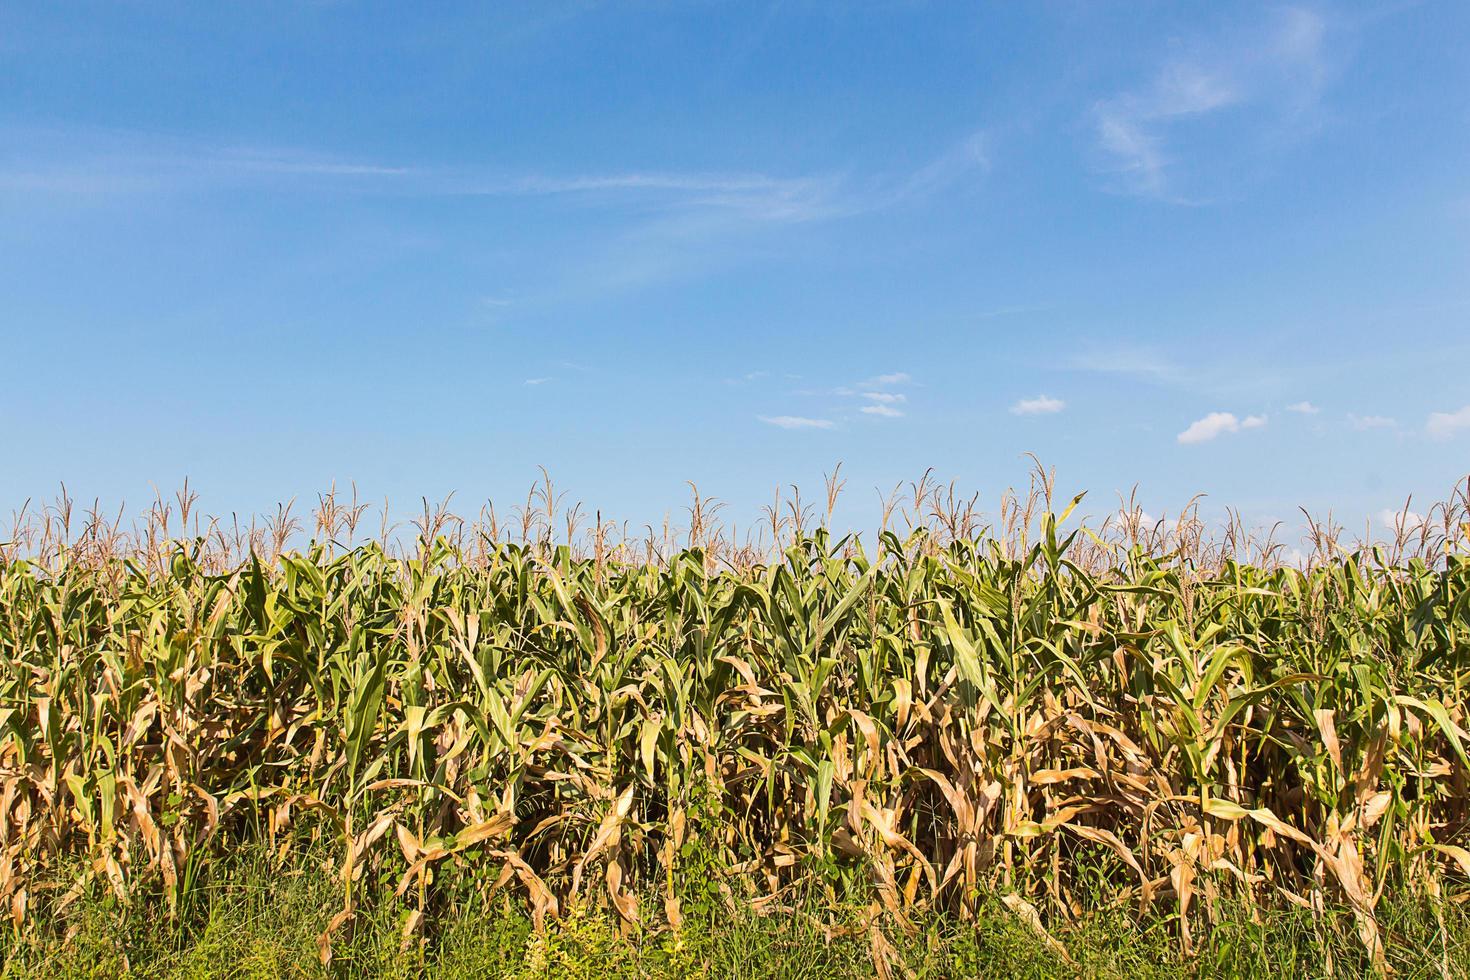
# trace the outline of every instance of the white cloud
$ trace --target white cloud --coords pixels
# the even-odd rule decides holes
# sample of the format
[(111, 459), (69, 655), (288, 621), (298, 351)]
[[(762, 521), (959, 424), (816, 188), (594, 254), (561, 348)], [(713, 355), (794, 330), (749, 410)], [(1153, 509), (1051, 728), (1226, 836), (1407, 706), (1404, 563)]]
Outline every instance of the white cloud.
[(1358, 431), (1393, 428), (1398, 424), (1396, 420), (1389, 417), (1374, 415), (1360, 416), (1349, 413), (1348, 418), (1349, 424)]
[(984, 180), (988, 164), (984, 134), (965, 133), (901, 170), (873, 171), (858, 160), (834, 160), (832, 168), (798, 173), (762, 173), (723, 168), (684, 171), (655, 165), (643, 170), (561, 173), (506, 170), (502, 167), (427, 159), (402, 167), (395, 160), (351, 159), (299, 148), (166, 138), (152, 132), (76, 127), (42, 128), (0, 124), (0, 211), (15, 197), (64, 196), (69, 207), (94, 206), (104, 197), (175, 196), (242, 190), (298, 195), (402, 198), (553, 199), (566, 202), (569, 214), (604, 212), (587, 227), (565, 230), (567, 259), (550, 263), (526, 284), (518, 302), (532, 307), (584, 296), (603, 298), (608, 292), (644, 289), (661, 282), (703, 274), (749, 255), (748, 237), (784, 227), (840, 220), (915, 206), (926, 200), (958, 195)]
[(890, 387), (909, 383), (912, 379), (908, 373), (902, 372), (895, 372), (875, 376), (860, 383), (864, 387)]
[(1194, 115), (1210, 112), (1237, 103), (1241, 97), (1237, 84), (1223, 72), (1185, 61), (1167, 64), (1157, 79), (1149, 109), (1154, 116), (1164, 118)]
[(812, 417), (784, 416), (758, 416), (759, 420), (767, 424), (786, 429), (831, 429), (836, 425), (832, 420)]
[(1135, 192), (1151, 196), (1163, 196), (1166, 189), (1166, 169), (1170, 162), (1163, 152), (1161, 137), (1150, 131), (1150, 124), (1171, 119), (1208, 113), (1236, 102), (1239, 96), (1228, 79), (1191, 64), (1179, 62), (1166, 66), (1149, 92), (1099, 103), (1095, 108), (1099, 141), (1103, 149), (1117, 161), (1118, 169)]
[(1434, 412), (1429, 415), (1426, 425), (1426, 431), (1433, 439), (1448, 439), (1465, 430), (1470, 429), (1470, 404), (1454, 412)]
[[(990, 163), (985, 133), (975, 133), (961, 140), (939, 156), (912, 174), (888, 195), (894, 204), (912, 198), (921, 198), (954, 184), (976, 171), (989, 171)], [(884, 203), (881, 195), (875, 203), (880, 206)]]
[(1211, 440), (1223, 433), (1239, 431), (1239, 422), (1234, 414), (1226, 412), (1214, 412), (1194, 422), (1176, 437), (1180, 444), (1193, 444)]
[(868, 415), (887, 418), (900, 418), (905, 414), (897, 406), (907, 403), (909, 396), (900, 392), (885, 390), (874, 390), (909, 384), (912, 380), (909, 374), (902, 372), (894, 372), (875, 376), (859, 382), (854, 386), (841, 386), (825, 392), (819, 390), (806, 392), (810, 394), (829, 394), (847, 398), (855, 397), (869, 403), (859, 407), (860, 412)]
[(1285, 410), (1300, 414), (1309, 415), (1315, 415), (1320, 413), (1321, 409), (1310, 402), (1306, 400), (1287, 405)]
[(1176, 437), (1179, 444), (1195, 444), (1210, 441), (1223, 434), (1239, 432), (1244, 429), (1253, 429), (1266, 426), (1267, 417), (1251, 415), (1242, 420), (1229, 412), (1213, 412), (1194, 422)]
[(1096, 373), (1128, 375), (1161, 382), (1179, 379), (1181, 373), (1177, 365), (1166, 357), (1147, 347), (1114, 346), (1110, 347), (1100, 347), (1072, 355), (1066, 364), (1070, 369)]
[(724, 383), (731, 386), (753, 383), (766, 379), (770, 377), (770, 372), (762, 370), (757, 370), (745, 374), (739, 377), (726, 378)]
[(1398, 533), (1410, 533), (1418, 531), (1424, 524), (1424, 517), (1412, 511), (1385, 508), (1379, 512), (1378, 516), (1381, 523), (1391, 531)]
[(1144, 132), (1139, 123), (1123, 112), (1100, 105), (1097, 109), (1098, 138), (1101, 147), (1118, 161), (1117, 171), (1128, 178), (1127, 182), (1136, 193), (1152, 196), (1161, 196), (1165, 185), (1164, 178), (1165, 160), (1161, 152), (1159, 139)]
[(552, 379), (548, 377), (538, 377), (536, 378), (529, 378), (524, 381), (525, 385), (530, 386), (538, 386), (548, 382)]
[[(1096, 103), (1092, 109), (1097, 146), (1112, 163), (1108, 169), (1117, 175), (1117, 190), (1178, 203), (1191, 203), (1178, 189), (1177, 156), (1168, 152), (1168, 139), (1193, 121), (1230, 109), (1233, 114), (1252, 113), (1245, 121), (1268, 132), (1274, 116), (1289, 119), (1316, 104), (1328, 77), (1323, 49), (1327, 23), (1320, 14), (1302, 8), (1287, 8), (1276, 13), (1272, 24), (1223, 40), (1175, 44), (1175, 53), (1158, 69), (1150, 83)], [(1251, 138), (1248, 134), (1234, 141), (1241, 152), (1264, 151), (1281, 140)]]
[[(583, 173), (511, 173), (492, 168), (425, 164), (411, 166), (339, 157), (294, 147), (229, 145), (161, 138), (152, 133), (79, 128), (48, 129), (0, 127), (0, 144), (17, 143), (25, 152), (0, 159), (0, 190), (74, 194), (131, 194), (310, 182), (315, 190), (361, 193), (375, 190), (395, 195), (499, 197), (572, 197), (594, 205), (638, 196), (659, 206), (662, 211), (716, 218), (715, 229), (830, 220), (894, 208), (963, 187), (990, 168), (984, 133), (971, 133), (944, 148), (926, 162), (904, 172), (859, 175), (834, 171), (790, 175), (720, 170), (684, 171), (660, 169)], [(689, 226), (680, 223), (674, 230), (679, 237), (688, 236)]]
[(1313, 97), (1325, 81), (1326, 71), (1324, 45), (1327, 23), (1320, 13), (1300, 7), (1287, 7), (1282, 12), (1282, 20), (1274, 37), (1271, 52), (1304, 91), (1305, 97)]
[(1019, 415), (1055, 414), (1062, 411), (1066, 405), (1064, 401), (1043, 394), (1035, 398), (1022, 399), (1009, 408), (1010, 414)]

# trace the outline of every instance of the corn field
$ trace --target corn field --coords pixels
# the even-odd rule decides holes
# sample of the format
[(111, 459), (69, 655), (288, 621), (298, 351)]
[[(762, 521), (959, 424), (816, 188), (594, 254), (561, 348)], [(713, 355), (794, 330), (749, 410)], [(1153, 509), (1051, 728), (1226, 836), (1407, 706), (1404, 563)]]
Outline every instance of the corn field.
[(326, 960), (336, 931), (349, 928), (367, 876), (395, 881), (408, 941), (430, 933), (446, 879), (522, 898), (540, 920), (589, 904), (640, 927), (678, 930), (689, 883), (711, 887), (721, 901), (775, 909), (801, 888), (873, 902), (873, 952), (919, 908), (964, 917), (995, 894), (1039, 933), (1097, 901), (1169, 914), (1186, 951), (1225, 897), (1251, 905), (1350, 908), (1367, 957), (1386, 970), (1377, 906), (1384, 893), (1410, 891), (1454, 902), (1470, 896), (1467, 685), (1470, 681), (1470, 543), (1463, 491), (1394, 543), (1345, 543), (1340, 529), (1314, 522), (1300, 562), (1230, 526), (1211, 537), (1196, 517), (1145, 526), (1134, 506), (1098, 523), (1084, 522), (1043, 473), (1029, 496), (1006, 498), (993, 525), (953, 490), (920, 482), (874, 537), (836, 536), (813, 507), (778, 497), (758, 535), (738, 541), (697, 494), (685, 531), (632, 535), (563, 510), (548, 481), (511, 520), (462, 521), (428, 505), (409, 536), (356, 540), (362, 508), (323, 495), (310, 541), (285, 510), (265, 529), (191, 525), (187, 491), (131, 533), (97, 515), (74, 522), (69, 502), (22, 517), (0, 556), (0, 897), (19, 931), (91, 888), (176, 911), (208, 861), (244, 841), (266, 844), (287, 864), (304, 841), (327, 847), (343, 905), (318, 942)]

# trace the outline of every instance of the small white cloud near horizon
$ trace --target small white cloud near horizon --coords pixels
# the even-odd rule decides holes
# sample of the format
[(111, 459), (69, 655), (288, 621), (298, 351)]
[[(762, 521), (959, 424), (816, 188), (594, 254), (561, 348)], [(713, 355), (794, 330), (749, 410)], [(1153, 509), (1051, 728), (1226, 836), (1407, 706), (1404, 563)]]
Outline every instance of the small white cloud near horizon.
[(548, 382), (553, 379), (546, 377), (538, 377), (536, 378), (529, 378), (525, 380), (524, 384), (528, 386), (538, 386)]
[(1177, 436), (1178, 443), (1188, 445), (1210, 441), (1223, 434), (1264, 427), (1267, 423), (1267, 416), (1249, 415), (1243, 420), (1229, 412), (1213, 412), (1193, 422)]
[(1432, 438), (1439, 440), (1446, 440), (1451, 438), (1462, 431), (1470, 430), (1470, 404), (1454, 412), (1434, 412), (1429, 415), (1426, 424), (1426, 432)]
[(1391, 531), (1395, 533), (1413, 533), (1423, 527), (1425, 520), (1423, 516), (1415, 512), (1401, 509), (1384, 508), (1378, 515), (1380, 522)]
[(883, 404), (895, 404), (907, 402), (907, 396), (901, 393), (883, 392), (862, 392), (862, 397), (871, 401)]
[(1304, 400), (1286, 406), (1286, 410), (1292, 412), (1305, 415), (1315, 415), (1320, 413), (1321, 409), (1309, 401)]
[(758, 416), (759, 420), (766, 424), (789, 430), (802, 429), (831, 429), (836, 425), (832, 420), (820, 418), (813, 418), (782, 415), (784, 416)]
[(1014, 415), (1034, 415), (1059, 413), (1067, 406), (1065, 401), (1042, 394), (1035, 398), (1021, 399), (1009, 408), (1009, 412)]
[(1349, 424), (1356, 430), (1361, 431), (1394, 428), (1398, 425), (1396, 420), (1390, 417), (1375, 415), (1360, 416), (1352, 413), (1347, 416)]
[(862, 406), (859, 410), (863, 413), (871, 415), (889, 418), (903, 417), (904, 413), (888, 404), (879, 403), (875, 404)]

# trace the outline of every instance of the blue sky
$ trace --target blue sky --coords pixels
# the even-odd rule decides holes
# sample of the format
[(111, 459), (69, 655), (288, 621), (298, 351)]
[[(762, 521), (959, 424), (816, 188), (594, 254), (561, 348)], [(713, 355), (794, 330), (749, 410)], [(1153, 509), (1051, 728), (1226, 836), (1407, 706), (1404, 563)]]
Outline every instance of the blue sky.
[(1038, 455), (1102, 509), (1136, 484), (1150, 511), (1170, 511), (1198, 492), (1257, 521), (1293, 520), (1298, 504), (1358, 523), (1414, 497), (1427, 505), (1470, 469), (1470, 6), (1457, 2), (1279, 5), (1200, 3), (542, 3), (527, 4), (218, 3), (7, 4), (0, 8), (0, 350), (7, 364), (0, 508), (66, 485), (83, 498), (138, 505), (188, 475), (209, 509), (251, 511), (353, 479), (368, 497), (517, 501), (544, 464), (572, 498), (640, 523), (682, 506), (691, 479), (744, 523), (781, 483), (818, 489), (822, 472), (845, 461), (848, 523), (876, 521), (878, 493), (931, 467), (994, 503)]

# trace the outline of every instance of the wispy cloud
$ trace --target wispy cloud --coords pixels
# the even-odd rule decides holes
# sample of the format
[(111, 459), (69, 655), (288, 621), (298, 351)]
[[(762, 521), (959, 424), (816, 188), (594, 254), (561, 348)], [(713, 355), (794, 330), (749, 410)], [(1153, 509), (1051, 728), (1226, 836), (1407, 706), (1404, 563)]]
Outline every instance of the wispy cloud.
[(1434, 412), (1429, 415), (1426, 424), (1426, 432), (1431, 438), (1443, 440), (1449, 439), (1464, 431), (1470, 430), (1470, 404), (1454, 412)]
[(858, 383), (860, 387), (884, 388), (907, 384), (912, 382), (912, 378), (907, 372), (895, 372), (877, 375)]
[(285, 181), (312, 181), (355, 189), (374, 182), (418, 179), (425, 175), (415, 168), (354, 159), (308, 150), (286, 148), (213, 145), (134, 132), (87, 129), (10, 128), (0, 131), (0, 141), (10, 146), (0, 166), (0, 189), (41, 193), (77, 194), (90, 196), (194, 191), (199, 189)]
[(1157, 381), (1176, 380), (1182, 372), (1176, 363), (1152, 348), (1122, 345), (1106, 347), (1097, 347), (1072, 355), (1065, 363), (1070, 369), (1097, 373), (1137, 376)]
[(1196, 444), (1211, 441), (1224, 434), (1264, 427), (1267, 423), (1267, 416), (1250, 415), (1241, 420), (1231, 412), (1213, 412), (1194, 422), (1177, 436), (1177, 441), (1181, 444)]
[(444, 163), (383, 162), (305, 148), (214, 144), (135, 132), (81, 128), (43, 129), (10, 127), (0, 131), (0, 143), (11, 148), (0, 159), (0, 190), (98, 194), (158, 193), (284, 181), (313, 182), (318, 190), (428, 196), (531, 197), (571, 196), (594, 202), (640, 196), (666, 208), (732, 213), (760, 223), (791, 223), (853, 216), (916, 201), (968, 182), (990, 167), (984, 133), (967, 135), (910, 173), (854, 175), (846, 165), (829, 172), (788, 175), (739, 171), (658, 169), (581, 173), (515, 173)]
[(1138, 193), (1156, 197), (1163, 196), (1167, 188), (1165, 170), (1169, 162), (1163, 148), (1163, 139), (1155, 131), (1156, 125), (1175, 119), (1204, 114), (1230, 105), (1239, 99), (1239, 93), (1226, 77), (1196, 65), (1176, 63), (1166, 66), (1150, 91), (1100, 103), (1096, 108), (1098, 138), (1103, 150), (1115, 159), (1128, 187)]
[(1286, 406), (1286, 410), (1295, 413), (1306, 415), (1315, 415), (1320, 413), (1321, 409), (1309, 401), (1303, 400)]
[(1383, 508), (1377, 515), (1380, 523), (1396, 534), (1401, 533), (1412, 533), (1418, 530), (1424, 525), (1424, 516), (1406, 508), (1398, 510), (1390, 508)]
[(857, 219), (979, 186), (990, 163), (984, 134), (967, 134), (912, 169), (866, 169), (845, 158), (804, 173), (679, 168), (654, 161), (645, 169), (576, 172), (512, 171), (443, 160), (360, 158), (351, 153), (269, 146), (234, 146), (201, 140), (162, 138), (157, 134), (72, 127), (46, 130), (0, 126), (0, 199), (23, 196), (44, 208), (63, 203), (68, 208), (241, 190), (315, 195), (556, 200), (597, 216), (592, 228), (583, 230), (521, 297), (529, 310), (539, 303), (561, 304), (700, 275), (770, 250), (758, 237), (789, 227)]
[(790, 176), (712, 172), (635, 172), (579, 174), (511, 174), (481, 171), (457, 166), (385, 164), (287, 148), (148, 147), (130, 139), (121, 144), (64, 146), (0, 164), (0, 190), (89, 195), (176, 194), (235, 187), (309, 186), (314, 192), (430, 197), (578, 197), (591, 204), (641, 198), (661, 207), (740, 215), (755, 222), (789, 224), (840, 216), (854, 211), (854, 199), (845, 198), (842, 178), (824, 174)]
[(1011, 414), (1022, 416), (1027, 415), (1054, 414), (1061, 412), (1067, 404), (1063, 400), (1051, 397), (1043, 394), (1035, 398), (1021, 399), (1009, 408)]
[(977, 320), (987, 320), (1028, 314), (1045, 311), (1052, 308), (1051, 306), (1039, 304), (1037, 305), (1018, 305), (999, 307), (972, 314), (973, 318)]
[(911, 385), (914, 379), (906, 372), (889, 372), (864, 379), (852, 387), (843, 387), (836, 390), (836, 395), (855, 396), (870, 403), (858, 408), (861, 413), (871, 416), (885, 418), (902, 418), (905, 412), (896, 407), (909, 401), (906, 394), (892, 389)]
[(759, 370), (752, 371), (738, 377), (725, 378), (725, 384), (735, 386), (743, 385), (753, 383), (767, 379), (771, 376), (769, 371)]
[(552, 380), (550, 377), (537, 377), (535, 378), (529, 378), (524, 381), (525, 386), (540, 386)]
[(1347, 419), (1350, 426), (1357, 431), (1364, 431), (1396, 428), (1398, 424), (1394, 418), (1377, 415), (1370, 415), (1362, 416), (1349, 413)]
[(1328, 76), (1324, 46), (1328, 23), (1320, 13), (1298, 6), (1276, 11), (1270, 22), (1234, 37), (1187, 44), (1160, 67), (1148, 85), (1097, 102), (1092, 109), (1095, 137), (1118, 191), (1178, 203), (1198, 203), (1199, 199), (1178, 173), (1183, 155), (1176, 147), (1189, 124), (1230, 110), (1247, 115), (1248, 132), (1233, 133), (1232, 150), (1248, 154), (1254, 142), (1251, 133), (1279, 126), (1281, 118), (1296, 120), (1319, 100)]
[(928, 197), (951, 187), (972, 177), (975, 173), (988, 171), (992, 165), (985, 133), (974, 133), (962, 139), (928, 163), (897, 183), (886, 195), (880, 195), (874, 200), (886, 206)]
[(757, 416), (761, 422), (784, 429), (831, 429), (835, 427), (835, 422), (830, 419), (783, 415), (781, 416)]
[[(907, 393), (895, 389), (913, 385), (913, 378), (906, 372), (888, 372), (866, 378), (857, 382), (832, 388), (820, 388), (804, 389), (795, 392), (801, 395), (827, 398), (852, 399), (865, 403), (858, 406), (859, 413), (881, 418), (900, 418), (906, 413), (898, 407), (910, 401)], [(850, 402), (844, 409), (850, 408)]]

